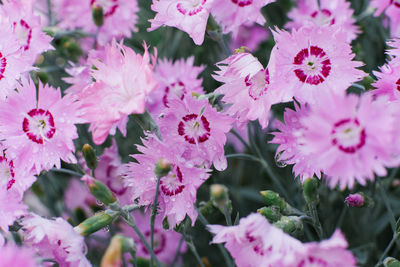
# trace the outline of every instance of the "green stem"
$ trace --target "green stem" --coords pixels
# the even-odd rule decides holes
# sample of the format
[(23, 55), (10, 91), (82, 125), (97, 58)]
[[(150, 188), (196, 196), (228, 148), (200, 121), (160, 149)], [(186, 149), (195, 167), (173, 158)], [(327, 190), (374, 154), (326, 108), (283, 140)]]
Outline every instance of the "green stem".
[(394, 234), (391, 241), (390, 242), (387, 246), (380, 258), (378, 262), (375, 266), (376, 267), (380, 266), (382, 263), (384, 259), (388, 253), (395, 243), (399, 236), (397, 233), (394, 233)]
[(251, 149), (249, 145), (242, 137), (242, 136), (233, 129), (230, 132), (236, 137), (238, 138), (241, 143), (245, 146), (248, 151), (251, 151)]
[(61, 173), (68, 174), (79, 177), (82, 177), (84, 174), (76, 172), (77, 171), (73, 171), (68, 169), (61, 168), (57, 169), (58, 168), (53, 168), (48, 171), (58, 172)]
[(383, 200), (387, 210), (390, 216), (390, 218), (389, 218), (392, 230), (395, 234), (396, 231), (396, 221), (394, 213), (391, 207), (389, 199), (388, 200), (387, 196), (383, 190), (383, 186), (381, 182), (379, 177), (376, 178), (377, 182), (381, 196)]
[(233, 225), (232, 222), (231, 214), (229, 212), (226, 206), (224, 206), (223, 209), (223, 214), (226, 220), (226, 222), (228, 226), (232, 226)]
[(191, 237), (192, 236), (187, 236), (184, 232), (184, 238), (187, 244), (194, 255), (196, 259), (201, 267), (205, 267), (204, 263), (203, 263), (201, 258), (197, 251), (196, 247), (195, 246)]
[(184, 238), (183, 234), (179, 242), (178, 247), (174, 256), (171, 266), (174, 267), (176, 263), (177, 262), (179, 257), (181, 253), (181, 247), (183, 243), (184, 239)]
[[(156, 189), (154, 198), (153, 203), (150, 221), (150, 229), (151, 247), (153, 250), (154, 246), (154, 225), (155, 219), (157, 212), (158, 195), (159, 191), (160, 180), (162, 176), (158, 176), (157, 179)], [(153, 262), (151, 258), (150, 261), (150, 266), (153, 266)]]
[(311, 203), (307, 206), (309, 206), (309, 209), (311, 217), (313, 220), (313, 226), (316, 231), (318, 236), (320, 240), (322, 240), (324, 236), (322, 226), (319, 219), (318, 214), (316, 207), (317, 206), (313, 203)]

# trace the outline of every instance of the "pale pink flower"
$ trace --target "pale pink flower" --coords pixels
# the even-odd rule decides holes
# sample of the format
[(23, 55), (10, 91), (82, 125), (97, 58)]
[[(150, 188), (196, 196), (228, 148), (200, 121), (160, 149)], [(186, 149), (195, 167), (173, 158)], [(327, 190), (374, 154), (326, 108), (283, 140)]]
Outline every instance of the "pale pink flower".
[(301, 242), (288, 235), (281, 230), (271, 225), (266, 218), (256, 212), (246, 217), (241, 219), (238, 225), (234, 226), (208, 225), (208, 229), (215, 235), (211, 243), (223, 243), (234, 259), (237, 267), (249, 267), (272, 266), (293, 267), (297, 261), (298, 253), (304, 250)]
[(167, 160), (171, 163), (171, 170), (168, 175), (161, 178), (158, 199), (161, 218), (167, 217), (172, 228), (178, 224), (188, 215), (194, 224), (197, 217), (197, 213), (193, 206), (196, 200), (196, 196), (197, 188), (209, 177), (208, 170), (201, 167), (196, 167), (186, 161), (181, 157), (182, 151), (181, 147), (172, 143), (166, 144), (152, 137), (148, 140), (143, 140), (144, 146), (138, 146), (138, 150), (144, 154), (131, 155), (138, 163), (133, 162), (129, 163), (125, 166), (125, 185), (129, 188), (132, 204), (136, 198), (139, 204), (148, 206), (153, 203), (156, 190), (157, 177), (154, 172), (156, 164), (160, 158)]
[(395, 62), (396, 62), (400, 63), (400, 38), (396, 38), (394, 39), (389, 41), (388, 44), (391, 48), (392, 49), (387, 50), (387, 54), (392, 57), (394, 57)]
[(381, 15), (383, 12), (389, 19), (389, 23), (391, 35), (393, 37), (400, 37), (400, 1), (398, 0), (371, 0), (371, 6), (377, 8), (375, 15)]
[(152, 10), (157, 13), (154, 19), (149, 20), (151, 26), (148, 31), (154, 30), (164, 25), (166, 26), (175, 27), (187, 33), (193, 40), (196, 45), (200, 45), (203, 43), (207, 22), (210, 12), (213, 7), (214, 0), (153, 0), (153, 3), (151, 7)]
[(166, 143), (179, 146), (185, 149), (185, 159), (190, 160), (200, 165), (205, 163), (208, 168), (212, 163), (217, 170), (224, 170), (227, 166), (227, 162), (224, 153), (224, 146), (226, 142), (226, 134), (231, 129), (234, 119), (226, 115), (219, 112), (209, 104), (208, 99), (199, 100), (193, 96), (188, 96), (181, 100), (172, 100), (169, 108), (164, 111), (164, 116), (159, 121), (160, 131)]
[(85, 256), (87, 249), (83, 236), (79, 235), (69, 223), (62, 218), (50, 219), (46, 219), (32, 213), (29, 217), (24, 218), (22, 225), (26, 232), (27, 243), (31, 244), (43, 258), (53, 258), (58, 262), (60, 266), (73, 267), (90, 267), (91, 265)]
[(159, 83), (158, 87), (151, 93), (147, 104), (150, 112), (155, 115), (158, 116), (164, 108), (169, 107), (169, 101), (172, 99), (184, 99), (185, 96), (194, 93), (200, 95), (205, 93), (202, 87), (202, 79), (198, 77), (205, 67), (204, 65), (198, 66), (194, 66), (194, 58), (193, 56), (186, 59), (181, 59), (174, 62), (167, 59), (159, 60), (156, 66), (155, 72), (155, 76)]
[[(378, 69), (381, 71), (373, 71), (374, 75), (379, 79), (374, 83), (372, 85), (378, 89), (371, 91), (374, 95), (380, 96), (378, 95), (384, 95), (388, 96), (390, 101), (400, 100), (400, 60), (398, 64), (386, 64)], [(398, 60), (393, 60), (394, 62)]]
[(34, 15), (33, 10), (33, 0), (9, 0), (3, 1), (3, 5), (0, 6), (0, 16), (7, 17), (12, 26), (14, 35), (18, 42), (19, 47), (22, 51), (22, 57), (26, 59), (30, 64), (34, 63), (38, 55), (47, 50), (52, 49), (50, 43), (52, 38), (44, 33), (41, 28), (43, 26), (40, 21), (40, 17)]
[(225, 83), (214, 91), (225, 96), (221, 100), (232, 105), (227, 109), (227, 114), (237, 117), (239, 124), (243, 125), (250, 120), (258, 120), (263, 128), (268, 127), (269, 117), (269, 112), (272, 104), (278, 103), (282, 101), (281, 93), (283, 90), (271, 89), (270, 85), (273, 72), (263, 66), (255, 57), (248, 53), (237, 53), (218, 63), (219, 70), (215, 72), (214, 79), (223, 83)]
[[(94, 34), (98, 31), (97, 37), (97, 41), (100, 45), (104, 45), (114, 38), (121, 39), (124, 37), (130, 37), (132, 31), (137, 31), (135, 25), (138, 20), (137, 12), (139, 12), (137, 0), (60, 0), (57, 6), (57, 14), (60, 21), (59, 25), (61, 28), (73, 30), (79, 28), (86, 32)], [(97, 27), (94, 23), (92, 16), (92, 7), (102, 7), (104, 16), (104, 23), (101, 27)]]
[(92, 84), (79, 93), (78, 98), (82, 105), (82, 111), (86, 120), (91, 123), (89, 130), (92, 132), (93, 140), (96, 144), (100, 144), (104, 142), (110, 132), (114, 134), (117, 126), (125, 136), (126, 132), (126, 125), (129, 114), (137, 114), (144, 113), (145, 109), (145, 102), (150, 92), (157, 86), (157, 82), (154, 77), (153, 72), (153, 67), (150, 62), (150, 56), (148, 52), (146, 44), (144, 44), (145, 51), (143, 55), (137, 54), (130, 48), (113, 41), (111, 45), (107, 45), (105, 49), (105, 61), (96, 60), (92, 62), (96, 69), (92, 69), (92, 75), (96, 82)]
[[(173, 230), (167, 230), (163, 229), (162, 220), (161, 216), (157, 216), (155, 220), (154, 227), (154, 246), (153, 250), (158, 259), (162, 262), (168, 264), (172, 264), (176, 252), (182, 235)], [(150, 219), (151, 211), (149, 208), (144, 214), (140, 211), (136, 211), (131, 214), (135, 222), (139, 229), (143, 234), (149, 244), (150, 242)], [(136, 233), (131, 227), (126, 224), (120, 224), (124, 235), (133, 238), (135, 242), (137, 250), (137, 257), (140, 257), (149, 259), (150, 255), (148, 251)], [(184, 254), (187, 249), (185, 242), (181, 245), (180, 252)]]
[(352, 17), (353, 15), (353, 11), (350, 7), (350, 3), (345, 0), (321, 0), (319, 6), (318, 0), (301, 0), (297, 2), (297, 7), (293, 9), (288, 13), (288, 17), (292, 20), (286, 24), (286, 27), (290, 29), (298, 29), (304, 26), (326, 26), (337, 25), (343, 28), (343, 31), (347, 34), (346, 41), (349, 43), (356, 38), (359, 31), (358, 27), (355, 25), (355, 21)]
[(9, 266), (18, 267), (38, 267), (37, 261), (36, 261), (34, 252), (30, 249), (25, 247), (19, 247), (14, 245), (6, 244), (8, 245), (1, 247), (0, 245), (0, 267), (11, 267)]
[(22, 195), (16, 190), (12, 188), (8, 190), (6, 188), (2, 187), (0, 190), (0, 229), (4, 231), (8, 232), (8, 226), (12, 225), (14, 222), (16, 220), (27, 213), (27, 209), (26, 205), (22, 201)]
[(293, 96), (300, 101), (312, 102), (316, 101), (315, 96), (316, 92), (335, 92), (344, 94), (348, 87), (355, 82), (361, 80), (366, 73), (356, 68), (362, 66), (362, 62), (353, 61), (354, 55), (351, 50), (351, 46), (346, 41), (346, 33), (339, 27), (330, 26), (332, 27), (303, 27), (298, 30), (294, 30), (290, 33), (285, 31), (281, 31), (273, 32), (276, 44), (271, 53), (271, 60), (274, 62), (276, 75), (270, 85), (279, 89), (286, 92), (286, 97)]
[(231, 49), (234, 50), (243, 46), (247, 47), (250, 51), (254, 51), (257, 49), (261, 42), (265, 41), (270, 35), (270, 31), (267, 29), (256, 24), (250, 24), (248, 25), (243, 25), (239, 27), (237, 35), (232, 38), (230, 45)]
[(233, 32), (235, 35), (240, 26), (244, 24), (257, 23), (263, 26), (266, 21), (264, 17), (261, 12), (261, 8), (272, 2), (276, 0), (219, 0), (214, 2), (211, 12), (217, 22), (221, 25), (223, 33)]
[(74, 124), (83, 122), (78, 111), (78, 106), (71, 97), (61, 97), (61, 92), (47, 85), (43, 86), (39, 82), (38, 95), (36, 93), (36, 87), (32, 80), (24, 80), (21, 85), (17, 86), (18, 92), (14, 91), (10, 95), (2, 104), (2, 108), (0, 111), (0, 126), (1, 138), (4, 139), (3, 144), (7, 151), (7, 157), (15, 163), (18, 168), (22, 168), (28, 172), (33, 171), (34, 174), (38, 174), (43, 170), (51, 169), (55, 165), (58, 169), (61, 165), (60, 159), (66, 162), (76, 163), (74, 152), (75, 150), (73, 140), (78, 137), (76, 128)]

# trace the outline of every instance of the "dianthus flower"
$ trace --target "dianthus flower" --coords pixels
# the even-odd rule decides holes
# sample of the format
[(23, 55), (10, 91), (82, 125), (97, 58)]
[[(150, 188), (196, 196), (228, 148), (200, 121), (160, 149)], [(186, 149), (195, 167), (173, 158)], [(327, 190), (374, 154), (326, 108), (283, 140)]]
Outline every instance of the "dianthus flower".
[(179, 223), (188, 215), (194, 224), (197, 217), (197, 213), (193, 206), (196, 199), (196, 193), (199, 186), (209, 177), (208, 170), (201, 167), (196, 167), (184, 160), (181, 156), (181, 147), (174, 145), (167, 145), (152, 137), (148, 140), (143, 140), (144, 146), (138, 146), (138, 150), (144, 154), (131, 155), (138, 163), (133, 162), (129, 163), (125, 166), (125, 184), (129, 188), (131, 196), (131, 202), (138, 198), (138, 204), (147, 206), (153, 203), (156, 190), (157, 178), (154, 172), (156, 164), (159, 159), (165, 159), (171, 163), (171, 169), (167, 176), (162, 177), (160, 181), (159, 193), (159, 206), (161, 218), (168, 217), (168, 221), (172, 227)]
[(15, 220), (24, 215), (27, 214), (27, 209), (26, 205), (22, 201), (22, 194), (15, 189), (14, 188), (8, 189), (3, 185), (0, 189), (0, 229), (8, 233), (8, 227), (13, 224)]
[(390, 28), (391, 36), (394, 37), (400, 37), (400, 1), (398, 0), (371, 0), (371, 1), (370, 5), (375, 8), (377, 8), (375, 15), (378, 16), (382, 14), (383, 12), (388, 17), (390, 21), (389, 26), (390, 24)]
[(151, 26), (147, 31), (151, 31), (156, 29), (163, 25), (177, 28), (187, 33), (193, 40), (196, 45), (200, 45), (203, 43), (207, 22), (214, 0), (154, 0), (151, 9), (157, 13), (154, 19), (148, 21), (151, 22)]
[(61, 218), (57, 218), (53, 220), (46, 219), (32, 213), (30, 216), (25, 218), (22, 223), (23, 227), (26, 231), (27, 243), (30, 243), (43, 258), (54, 258), (60, 266), (75, 267), (73, 266), (86, 267), (92, 266), (91, 265), (85, 256), (87, 249), (83, 236), (79, 235), (68, 222)]
[[(61, 0), (57, 7), (57, 14), (60, 21), (59, 25), (61, 28), (73, 30), (77, 28), (81, 29), (86, 32), (94, 34), (98, 31), (97, 36), (97, 41), (100, 45), (104, 45), (114, 38), (120, 39), (124, 37), (130, 37), (132, 31), (137, 31), (135, 25), (138, 20), (137, 12), (139, 11), (137, 0)], [(104, 16), (104, 21), (103, 25), (99, 27), (95, 25), (92, 16), (92, 8), (102, 8)]]
[(76, 128), (74, 124), (83, 122), (78, 111), (78, 104), (70, 97), (61, 98), (61, 92), (47, 85), (43, 86), (39, 82), (38, 95), (36, 93), (36, 87), (32, 80), (23, 80), (22, 84), (17, 86), (18, 92), (14, 90), (2, 104), (0, 111), (0, 135), (3, 140), (3, 144), (7, 151), (7, 157), (14, 162), (17, 167), (38, 175), (43, 170), (51, 169), (54, 165), (58, 168), (62, 165), (60, 159), (74, 164), (76, 160), (74, 154), (75, 150), (73, 140), (78, 137)]
[(219, 112), (209, 104), (208, 99), (199, 100), (193, 96), (188, 96), (181, 100), (172, 100), (169, 108), (164, 111), (164, 116), (159, 121), (160, 130), (163, 137), (167, 143), (177, 145), (185, 149), (185, 159), (194, 161), (199, 165), (204, 163), (209, 167), (212, 163), (217, 170), (224, 170), (227, 166), (227, 162), (224, 153), (224, 146), (226, 142), (226, 134), (231, 129), (234, 119)]
[[(178, 248), (179, 242), (181, 235), (173, 230), (164, 230), (162, 223), (162, 218), (158, 215), (155, 220), (154, 227), (154, 246), (153, 250), (158, 259), (162, 262), (168, 264), (172, 264), (176, 252)], [(136, 224), (139, 229), (143, 234), (149, 244), (150, 242), (150, 219), (151, 211), (150, 209), (144, 214), (139, 211), (132, 212), (132, 216)], [(136, 245), (137, 251), (137, 257), (141, 257), (149, 259), (150, 255), (148, 251), (134, 230), (126, 224), (122, 224), (121, 227), (123, 231), (123, 234), (134, 239)], [(183, 253), (187, 250), (186, 244), (183, 244), (180, 249), (180, 252)]]
[(12, 26), (14, 36), (17, 40), (19, 47), (22, 51), (22, 57), (32, 65), (35, 61), (37, 56), (43, 52), (52, 48), (50, 44), (52, 38), (48, 36), (41, 30), (41, 26), (40, 17), (34, 15), (33, 10), (33, 0), (10, 0), (8, 1), (3, 1), (3, 5), (0, 6), (0, 15), (7, 18)]
[(183, 99), (187, 95), (192, 95), (192, 93), (200, 94), (204, 94), (202, 86), (202, 79), (198, 77), (204, 69), (204, 66), (194, 66), (194, 58), (193, 56), (186, 59), (181, 59), (174, 62), (166, 59), (158, 61), (155, 71), (155, 76), (159, 83), (159, 86), (150, 94), (148, 102), (149, 112), (157, 116), (160, 114), (161, 110), (169, 106), (168, 102), (172, 99)]
[(386, 64), (378, 69), (381, 71), (373, 71), (374, 75), (379, 79), (374, 83), (372, 85), (378, 89), (371, 92), (375, 95), (387, 95), (391, 101), (398, 100), (400, 99), (400, 60), (398, 64)]
[(312, 102), (316, 101), (314, 94), (321, 91), (326, 92), (333, 91), (339, 93), (344, 93), (351, 84), (361, 79), (365, 75), (363, 71), (356, 69), (363, 64), (357, 61), (352, 61), (354, 55), (352, 54), (351, 47), (346, 41), (346, 33), (338, 27), (303, 27), (298, 30), (294, 30), (290, 33), (285, 31), (281, 31), (273, 32), (276, 44), (271, 53), (271, 60), (274, 62), (276, 75), (270, 85), (287, 92), (286, 94), (293, 96), (300, 101)]
[(34, 252), (30, 249), (25, 247), (17, 247), (19, 246), (11, 245), (7, 244), (6, 246), (2, 247), (0, 245), (0, 267), (8, 267), (12, 266), (17, 267), (37, 267), (39, 266), (36, 261)]
[(261, 12), (261, 8), (272, 2), (276, 0), (219, 0), (214, 2), (211, 12), (217, 22), (221, 25), (223, 33), (233, 32), (235, 35), (240, 26), (244, 24), (257, 23), (263, 26), (266, 21), (264, 17)]
[(104, 61), (97, 60), (92, 63), (96, 69), (92, 70), (92, 75), (96, 82), (90, 85), (79, 94), (78, 98), (82, 105), (82, 110), (84, 114), (84, 118), (91, 123), (89, 130), (92, 132), (93, 140), (96, 144), (100, 144), (104, 142), (110, 132), (114, 134), (117, 126), (123, 134), (126, 134), (126, 125), (129, 114), (137, 114), (144, 113), (145, 109), (145, 101), (151, 91), (157, 86), (157, 82), (154, 77), (153, 72), (153, 67), (150, 63), (150, 57), (146, 45), (144, 44), (145, 51), (143, 56), (135, 53), (132, 49), (123, 45), (113, 41), (111, 45), (107, 45), (105, 49)]
[(256, 24), (251, 24), (249, 25), (243, 25), (239, 27), (237, 35), (233, 38), (230, 44), (231, 51), (232, 50), (234, 50), (243, 46), (247, 47), (250, 51), (254, 51), (257, 49), (261, 42), (265, 41), (270, 35), (270, 34), (269, 30), (263, 27)]
[(215, 91), (225, 96), (221, 100), (232, 105), (228, 108), (227, 113), (237, 117), (239, 124), (245, 124), (249, 120), (259, 120), (261, 126), (265, 129), (268, 125), (269, 119), (269, 112), (272, 104), (278, 103), (282, 100), (281, 93), (285, 91), (275, 89), (271, 90), (270, 86), (272, 74), (268, 68), (264, 68), (260, 62), (255, 57), (248, 53), (243, 53), (239, 52), (216, 64), (220, 68), (213, 76), (216, 80), (225, 83)]
[(290, 29), (298, 29), (304, 26), (324, 26), (339, 25), (347, 35), (346, 40), (349, 43), (356, 38), (359, 32), (358, 28), (355, 24), (355, 20), (352, 18), (353, 14), (353, 11), (350, 7), (350, 3), (345, 0), (321, 0), (319, 5), (318, 0), (301, 0), (297, 2), (297, 7), (292, 10), (288, 13), (288, 17), (292, 20), (286, 24), (286, 27)]

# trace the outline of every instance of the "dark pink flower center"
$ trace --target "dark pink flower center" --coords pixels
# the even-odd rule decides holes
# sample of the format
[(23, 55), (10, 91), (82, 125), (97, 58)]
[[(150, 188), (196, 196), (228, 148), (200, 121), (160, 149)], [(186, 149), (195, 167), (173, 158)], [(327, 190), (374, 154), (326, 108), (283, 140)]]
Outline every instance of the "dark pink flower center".
[(396, 83), (396, 87), (397, 86), (396, 88), (399, 92), (400, 90), (400, 79), (398, 79)]
[(185, 1), (179, 2), (176, 6), (177, 9), (181, 14), (186, 15), (192, 16), (197, 14), (201, 12), (204, 8), (205, 3), (206, 5), (207, 0), (187, 0)]
[[(153, 250), (155, 254), (159, 254), (159, 253), (163, 252), (166, 246), (166, 237), (162, 230), (157, 229), (155, 228), (153, 233), (155, 234), (153, 235), (154, 241), (154, 245)], [(144, 234), (147, 240), (150, 241), (151, 235), (151, 234), (149, 230), (144, 233)], [(144, 245), (142, 245), (142, 249), (144, 253), (149, 254), (149, 252), (148, 251)]]
[(173, 167), (174, 171), (170, 171), (168, 175), (161, 178), (160, 183), (161, 191), (167, 196), (171, 196), (176, 195), (182, 192), (185, 187), (183, 183), (183, 177), (180, 168), (176, 166), (177, 167)]
[(91, 3), (90, 3), (92, 7), (101, 7), (103, 10), (104, 17), (107, 17), (113, 15), (118, 7), (118, 0), (91, 0)]
[(332, 144), (338, 147), (342, 151), (346, 153), (350, 153), (350, 154), (354, 153), (360, 149), (365, 145), (366, 139), (366, 133), (364, 128), (360, 125), (359, 121), (355, 118), (348, 118), (339, 121), (335, 123), (333, 128), (331, 132), (332, 140)]
[(252, 235), (251, 234), (250, 232), (246, 232), (246, 234), (245, 235), (247, 240), (250, 244), (252, 248), (255, 253), (261, 256), (265, 256), (264, 255), (267, 251), (272, 249), (272, 247), (266, 250), (264, 249), (264, 245), (262, 240), (261, 237), (256, 237)]
[(332, 25), (335, 23), (335, 19), (332, 15), (332, 13), (330, 10), (326, 9), (323, 9), (315, 11), (311, 14), (311, 16), (317, 25), (321, 26), (329, 24)]
[(329, 58), (326, 54), (323, 49), (317, 46), (311, 46), (308, 48), (303, 49), (295, 56), (293, 64), (295, 65), (294, 73), (302, 83), (307, 83), (313, 85), (317, 85), (324, 82), (329, 75), (331, 70), (331, 62)]
[(268, 69), (264, 69), (266, 70), (261, 70), (255, 75), (251, 78), (250, 79), (249, 75), (245, 77), (245, 83), (248, 88), (248, 93), (250, 97), (254, 100), (257, 100), (266, 93), (268, 89), (268, 85), (270, 84), (269, 76), (269, 72)]
[(312, 256), (308, 256), (307, 258), (302, 260), (299, 264), (298, 267), (325, 267), (329, 266), (327, 262), (322, 259), (313, 257)]
[(163, 103), (165, 107), (169, 107), (168, 103), (171, 96), (176, 96), (182, 100), (183, 100), (186, 93), (185, 85), (183, 82), (179, 81), (177, 82), (171, 83), (170, 85), (165, 88), (164, 93), (163, 99)]
[(397, 7), (400, 8), (400, 1), (396, 0), (391, 0), (391, 4), (393, 4)]
[(1, 183), (2, 185), (4, 181), (6, 183), (6, 187), (8, 191), (11, 187), (12, 187), (15, 182), (15, 178), (14, 165), (13, 160), (9, 161), (6, 157), (0, 156), (0, 174), (2, 178), (0, 178)]
[(14, 22), (13, 24), (13, 28), (14, 32), (18, 39), (21, 46), (25, 51), (29, 49), (32, 36), (32, 29), (28, 24), (27, 22), (22, 19), (18, 22)]
[(22, 128), (30, 140), (39, 144), (43, 144), (44, 140), (48, 140), (52, 138), (56, 131), (53, 115), (47, 110), (39, 109), (36, 108), (29, 111), (26, 115), (23, 121)]
[(205, 116), (203, 115), (200, 116), (196, 114), (189, 114), (184, 116), (178, 125), (178, 135), (183, 136), (186, 141), (191, 144), (201, 143), (207, 141), (210, 135), (210, 126), (209, 122)]
[(253, 3), (253, 0), (230, 0), (235, 4), (236, 4), (240, 7), (242, 7), (250, 5)]
[(7, 63), (7, 59), (4, 57), (3, 56), (1, 52), (0, 53), (0, 80), (4, 78), (4, 73), (6, 69)]

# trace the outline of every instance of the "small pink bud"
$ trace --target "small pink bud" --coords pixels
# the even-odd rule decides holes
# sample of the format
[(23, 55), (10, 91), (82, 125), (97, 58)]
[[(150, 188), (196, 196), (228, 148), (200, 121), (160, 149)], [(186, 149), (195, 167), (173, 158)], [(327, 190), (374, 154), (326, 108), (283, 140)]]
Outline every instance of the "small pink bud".
[(359, 193), (355, 193), (357, 194), (350, 194), (350, 195), (346, 197), (345, 202), (348, 206), (353, 207), (363, 207), (365, 204), (365, 199), (363, 195)]

